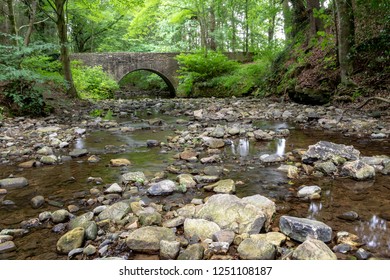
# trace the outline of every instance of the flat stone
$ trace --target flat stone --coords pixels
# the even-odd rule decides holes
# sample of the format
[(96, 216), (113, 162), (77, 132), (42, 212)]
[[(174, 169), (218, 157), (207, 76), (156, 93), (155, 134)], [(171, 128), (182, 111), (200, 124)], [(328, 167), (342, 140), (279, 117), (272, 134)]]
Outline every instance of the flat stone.
[(181, 216), (174, 218), (163, 222), (163, 226), (167, 228), (172, 228), (177, 227), (183, 225), (186, 218), (184, 217)]
[(146, 177), (144, 173), (139, 171), (135, 172), (130, 172), (126, 173), (121, 176), (121, 180), (122, 184), (136, 183), (140, 183), (142, 184), (146, 182)]
[(4, 189), (13, 189), (22, 188), (28, 186), (28, 181), (26, 178), (22, 177), (17, 177), (19, 178), (8, 178), (0, 180), (0, 187)]
[(84, 156), (88, 154), (89, 153), (87, 149), (75, 149), (69, 153), (69, 156), (73, 157), (71, 158), (76, 158)]
[(352, 177), (353, 179), (360, 180), (364, 180), (371, 179), (375, 177), (375, 168), (367, 164), (360, 160), (355, 160), (357, 161), (347, 162), (342, 166), (341, 175), (346, 176)]
[(329, 242), (332, 238), (332, 229), (327, 225), (321, 222), (304, 218), (300, 218), (288, 216), (283, 216), (280, 218), (279, 227), (281, 232), (293, 239), (303, 243), (308, 237), (315, 239), (318, 239), (324, 242)]
[(193, 188), (197, 185), (196, 184), (195, 180), (194, 180), (192, 175), (188, 174), (179, 174), (181, 175), (177, 176), (177, 180), (179, 184), (185, 186), (187, 188)]
[(111, 159), (110, 161), (110, 165), (114, 167), (118, 167), (127, 166), (131, 165), (131, 162), (127, 159), (121, 158), (117, 158), (119, 159)]
[(204, 189), (218, 193), (225, 193), (229, 194), (231, 193), (235, 193), (236, 189), (235, 186), (235, 182), (231, 179), (227, 179), (225, 180), (221, 180), (215, 183), (204, 187)]
[(324, 161), (332, 160), (337, 157), (341, 157), (350, 160), (357, 160), (360, 155), (360, 151), (356, 150), (353, 146), (348, 146), (341, 144), (336, 144), (331, 142), (325, 141), (320, 141), (314, 145), (310, 145), (307, 151), (303, 155), (301, 160), (305, 163), (311, 163), (319, 160)]
[(161, 240), (160, 243), (160, 258), (163, 259), (173, 259), (173, 260), (177, 258), (179, 254), (180, 248), (180, 242), (176, 241), (171, 241)]
[(221, 139), (210, 137), (203, 137), (202, 139), (204, 144), (208, 147), (212, 149), (216, 149), (221, 148), (225, 146), (225, 142)]
[(250, 236), (250, 238), (258, 240), (264, 240), (274, 245), (279, 247), (285, 242), (287, 238), (286, 235), (283, 234), (279, 232), (268, 232), (270, 233), (262, 234), (255, 234)]
[(338, 218), (349, 221), (354, 221), (358, 219), (359, 217), (358, 213), (357, 213), (354, 211), (347, 211), (349, 212), (345, 212), (337, 216)]
[(191, 244), (193, 245), (189, 245), (183, 252), (182, 251), (178, 257), (178, 260), (202, 260), (204, 255), (204, 249), (202, 245), (200, 244)]
[(129, 203), (125, 201), (121, 201), (112, 205), (105, 209), (100, 213), (98, 217), (100, 221), (105, 220), (119, 221), (120, 220), (127, 214), (129, 213), (131, 209)]
[(337, 260), (337, 257), (331, 250), (323, 241), (315, 239), (309, 239), (305, 241), (295, 249), (293, 253), (292, 258), (298, 260)]
[(173, 193), (176, 189), (176, 183), (170, 180), (164, 180), (159, 182), (151, 184), (151, 186), (147, 189), (148, 194), (155, 196), (166, 195)]
[(253, 132), (254, 136), (255, 139), (261, 141), (269, 141), (273, 140), (273, 136), (266, 132), (262, 130), (257, 130)]
[(49, 165), (53, 165), (57, 163), (58, 159), (55, 155), (50, 155), (46, 156), (42, 156), (40, 159), (40, 162), (43, 164)]
[(2, 243), (0, 243), (0, 254), (11, 252), (16, 250), (16, 246), (13, 241), (6, 241)]
[(318, 199), (320, 198), (321, 188), (318, 186), (301, 186), (298, 191), (297, 193), (297, 197), (299, 198), (306, 199)]

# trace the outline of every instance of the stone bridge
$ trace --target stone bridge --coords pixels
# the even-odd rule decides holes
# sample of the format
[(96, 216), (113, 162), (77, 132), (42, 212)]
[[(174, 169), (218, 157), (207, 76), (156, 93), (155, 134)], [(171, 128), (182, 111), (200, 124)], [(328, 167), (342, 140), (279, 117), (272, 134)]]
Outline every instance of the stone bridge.
[[(129, 73), (140, 70), (144, 70), (152, 72), (160, 76), (166, 83), (169, 89), (171, 97), (175, 97), (178, 84), (177, 70), (179, 69), (178, 63), (174, 58), (180, 53), (125, 53), (76, 53), (71, 55), (71, 60), (79, 60), (88, 66), (102, 66), (103, 70), (111, 75), (118, 82)], [(253, 54), (235, 53), (224, 53), (230, 58), (242, 62), (249, 62), (253, 60)]]

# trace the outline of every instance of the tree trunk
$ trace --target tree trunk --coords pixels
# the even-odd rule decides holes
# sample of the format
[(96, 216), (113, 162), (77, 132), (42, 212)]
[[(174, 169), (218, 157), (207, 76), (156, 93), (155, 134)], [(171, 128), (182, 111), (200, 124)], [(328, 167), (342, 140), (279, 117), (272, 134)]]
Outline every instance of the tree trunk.
[(245, 3), (245, 40), (244, 51), (247, 55), (249, 52), (249, 0), (246, 0)]
[(60, 44), (60, 51), (63, 70), (64, 77), (67, 83), (67, 94), (73, 98), (77, 97), (77, 92), (75, 88), (72, 76), (68, 45), (67, 30), (65, 19), (65, 5), (68, 0), (55, 0), (55, 6), (57, 15), (57, 19), (56, 23)]
[(353, 68), (351, 53), (351, 50), (354, 45), (355, 30), (354, 23), (354, 16), (352, 4), (352, 0), (335, 0), (336, 5), (337, 9), (338, 27), (338, 53), (340, 68), (340, 77), (343, 84), (351, 84), (350, 75), (352, 74)]
[[(269, 20), (268, 33), (268, 45), (271, 45), (273, 41), (274, 38), (275, 28), (276, 15), (277, 14), (273, 13), (268, 20)], [(269, 3), (270, 7), (274, 7), (275, 3), (275, 1), (273, 0), (269, 0)]]
[(292, 3), (293, 9), (292, 33), (292, 37), (295, 37), (300, 30), (304, 27), (307, 20), (306, 8), (303, 0), (291, 0), (290, 2)]
[(32, 1), (31, 5), (29, 8), (29, 20), (28, 29), (25, 36), (24, 41), (24, 45), (27, 46), (30, 44), (30, 41), (33, 30), (33, 27), (36, 17), (37, 4), (38, 0), (33, 0), (35, 1)]
[[(18, 32), (17, 31), (16, 21), (15, 17), (13, 4), (13, 0), (7, 0), (8, 12), (8, 19), (10, 26), (10, 34), (15, 35), (17, 35)], [(17, 40), (14, 41), (17, 42)]]
[(237, 39), (236, 36), (236, 25), (234, 13), (234, 9), (232, 8), (231, 16), (231, 20), (232, 30), (231, 28), (232, 35), (231, 44), (232, 52), (235, 52), (236, 50)]
[(290, 39), (291, 39), (291, 29), (290, 31), (292, 24), (291, 15), (291, 11), (288, 2), (288, 0), (284, 0), (282, 4), (283, 4), (283, 10), (282, 8), (283, 13), (284, 23), (284, 30), (286, 41)]
[(322, 22), (320, 18), (314, 16), (314, 9), (319, 10), (320, 8), (320, 4), (319, 0), (307, 0), (307, 9), (309, 14), (310, 24), (310, 37), (312, 38), (316, 36), (318, 31), (323, 30), (323, 26)]
[(212, 5), (210, 8), (210, 26), (209, 43), (209, 48), (214, 51), (218, 50), (217, 49), (217, 46), (215, 38), (216, 22), (216, 20), (214, 8)]

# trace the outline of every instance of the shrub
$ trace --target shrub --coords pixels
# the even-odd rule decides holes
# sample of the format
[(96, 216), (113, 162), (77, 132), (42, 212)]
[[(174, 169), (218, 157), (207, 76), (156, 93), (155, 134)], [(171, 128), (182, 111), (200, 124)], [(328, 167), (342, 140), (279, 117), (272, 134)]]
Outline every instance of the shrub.
[(78, 61), (72, 61), (72, 72), (75, 86), (77, 91), (82, 99), (93, 99), (97, 100), (106, 99), (112, 98), (114, 93), (119, 87), (117, 82), (106, 74), (103, 70), (101, 66), (88, 67), (84, 65)]
[(53, 45), (39, 42), (33, 43), (26, 47), (22, 43), (21, 38), (0, 33), (0, 36), (7, 37), (9, 40), (18, 41), (18, 44), (10, 45), (0, 45), (0, 82), (2, 86), (0, 89), (0, 102), (6, 105), (14, 115), (44, 115), (46, 112), (46, 107), (43, 99), (42, 92), (47, 89), (44, 84), (48, 82), (53, 82), (58, 85), (63, 86), (65, 85), (61, 76), (58, 71), (59, 62), (52, 59), (48, 54), (53, 52), (57, 48)]

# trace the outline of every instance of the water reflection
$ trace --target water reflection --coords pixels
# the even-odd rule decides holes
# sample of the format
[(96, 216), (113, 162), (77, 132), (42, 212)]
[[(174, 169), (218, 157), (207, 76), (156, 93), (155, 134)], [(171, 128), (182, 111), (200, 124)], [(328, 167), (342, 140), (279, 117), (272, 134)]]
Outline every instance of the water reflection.
[(276, 155), (281, 156), (283, 156), (285, 152), (286, 144), (286, 140), (283, 138), (279, 139), (278, 138), (277, 146)]
[(231, 145), (232, 154), (237, 155), (237, 154), (241, 157), (245, 157), (249, 155), (250, 148), (250, 144), (248, 139), (239, 139), (239, 142), (237, 146), (236, 147), (233, 141)]
[(373, 215), (369, 221), (362, 222), (359, 226), (356, 227), (356, 231), (358, 235), (362, 237), (362, 241), (366, 244), (366, 246), (373, 249), (376, 248), (387, 248), (387, 253), (390, 253), (390, 238), (387, 232), (387, 221), (375, 215)]
[(308, 210), (309, 214), (307, 218), (311, 219), (315, 219), (315, 217), (319, 214), (323, 207), (323, 206), (322, 202), (316, 202), (312, 201), (310, 204), (309, 208)]

